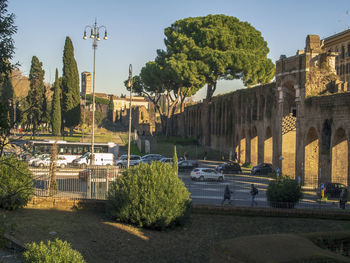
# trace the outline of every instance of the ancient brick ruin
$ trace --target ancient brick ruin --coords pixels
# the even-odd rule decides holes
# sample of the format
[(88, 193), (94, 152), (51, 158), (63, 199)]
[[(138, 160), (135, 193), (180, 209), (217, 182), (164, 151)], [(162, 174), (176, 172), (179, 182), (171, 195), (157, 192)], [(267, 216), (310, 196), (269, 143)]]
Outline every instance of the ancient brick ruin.
[(282, 173), (296, 178), (300, 176), (302, 182), (305, 186), (316, 187), (321, 183), (330, 181), (349, 184), (349, 145), (350, 123), (350, 91), (349, 85), (350, 71), (350, 29), (339, 34), (322, 40), (316, 35), (307, 36), (305, 49), (298, 51), (296, 55), (291, 57), (281, 56), (276, 63), (276, 75), (273, 83), (240, 90), (227, 94), (214, 97), (209, 103), (205, 102), (187, 107), (183, 113), (174, 116), (173, 135), (186, 136), (198, 138), (202, 144), (214, 149), (227, 152), (237, 151), (239, 163), (249, 162), (253, 165), (264, 162), (272, 163), (274, 167), (279, 167)]

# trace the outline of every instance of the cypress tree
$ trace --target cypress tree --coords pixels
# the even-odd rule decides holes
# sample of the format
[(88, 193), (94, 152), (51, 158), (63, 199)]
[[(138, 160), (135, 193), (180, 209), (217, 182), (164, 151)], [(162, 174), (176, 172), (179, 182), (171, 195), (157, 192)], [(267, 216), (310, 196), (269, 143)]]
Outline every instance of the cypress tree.
[(108, 120), (111, 120), (109, 121), (113, 122), (114, 108), (113, 95), (111, 95), (110, 98), (108, 106), (108, 114), (107, 116)]
[(52, 102), (51, 118), (52, 132), (53, 135), (60, 135), (61, 129), (61, 96), (60, 85), (58, 75), (58, 69), (56, 69), (56, 73), (54, 85), (54, 92)]
[(79, 77), (77, 65), (74, 56), (74, 50), (72, 42), (70, 38), (66, 37), (63, 55), (63, 71), (62, 94), (62, 111), (63, 119), (65, 122), (65, 126), (70, 128), (71, 132), (75, 126), (79, 124), (81, 115), (80, 102), (80, 98)]
[(31, 66), (29, 77), (30, 85), (30, 89), (28, 93), (27, 100), (29, 108), (27, 119), (32, 128), (33, 136), (37, 128), (42, 122), (45, 91), (44, 80), (44, 76), (45, 72), (42, 68), (42, 64), (36, 56), (33, 56)]

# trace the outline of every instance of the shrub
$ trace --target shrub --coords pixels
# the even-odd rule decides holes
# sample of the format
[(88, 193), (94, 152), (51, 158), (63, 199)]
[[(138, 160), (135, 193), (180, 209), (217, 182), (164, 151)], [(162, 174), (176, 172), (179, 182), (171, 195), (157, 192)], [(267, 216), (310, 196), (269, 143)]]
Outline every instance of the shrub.
[(248, 162), (246, 162), (241, 166), (246, 168), (250, 168), (253, 166)]
[(140, 227), (147, 227), (161, 230), (168, 227), (176, 225), (183, 225), (188, 217), (191, 199), (190, 194), (181, 180), (176, 176), (174, 176), (174, 169), (168, 164), (158, 162), (154, 162), (149, 165), (143, 164), (133, 167), (124, 172), (122, 176), (117, 178), (111, 185), (108, 195), (108, 203), (109, 213), (120, 222), (130, 223)]
[(293, 208), (298, 201), (302, 198), (302, 194), (300, 185), (298, 184), (296, 180), (292, 179), (287, 176), (281, 176), (275, 180), (270, 182), (266, 193), (268, 202), (272, 207), (285, 208)]
[(42, 240), (39, 245), (34, 242), (26, 245), (28, 250), (23, 253), (23, 262), (28, 263), (36, 262), (37, 263), (59, 263), (64, 262), (77, 263), (81, 263), (85, 262), (81, 254), (76, 250), (72, 249), (70, 244), (68, 242), (57, 239), (53, 242), (49, 240), (46, 245)]
[(0, 207), (9, 210), (13, 210), (22, 207), (26, 205), (30, 199), (33, 193), (33, 179), (32, 174), (27, 165), (24, 161), (21, 161), (14, 157), (2, 157), (0, 160)]

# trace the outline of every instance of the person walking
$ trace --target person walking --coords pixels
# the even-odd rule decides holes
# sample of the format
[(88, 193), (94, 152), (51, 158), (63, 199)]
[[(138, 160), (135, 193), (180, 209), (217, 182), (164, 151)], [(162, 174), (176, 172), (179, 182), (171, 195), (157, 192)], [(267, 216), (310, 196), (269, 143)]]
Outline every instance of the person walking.
[(207, 160), (207, 150), (206, 152), (205, 150), (203, 159), (206, 160)]
[(253, 185), (255, 184), (251, 184), (251, 188), (250, 192), (251, 198), (251, 206), (253, 207), (254, 205), (257, 206), (257, 201), (255, 201), (255, 198), (258, 193), (258, 189)]
[(339, 206), (341, 209), (345, 209), (346, 204), (347, 202), (348, 192), (346, 188), (343, 188), (340, 194), (339, 205)]
[(224, 194), (224, 198), (221, 204), (222, 206), (226, 200), (228, 200), (230, 205), (231, 205), (231, 194), (233, 194), (233, 191), (230, 190), (228, 184), (226, 184)]

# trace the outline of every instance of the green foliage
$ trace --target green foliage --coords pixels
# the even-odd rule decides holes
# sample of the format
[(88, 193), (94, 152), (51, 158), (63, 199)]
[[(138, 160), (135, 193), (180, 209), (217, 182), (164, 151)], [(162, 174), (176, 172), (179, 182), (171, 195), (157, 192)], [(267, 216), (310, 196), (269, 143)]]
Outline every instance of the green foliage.
[(44, 102), (45, 94), (46, 89), (44, 83), (44, 76), (45, 72), (42, 68), (42, 64), (36, 56), (33, 56), (32, 59), (30, 73), (29, 75), (30, 87), (27, 98), (28, 106), (29, 107), (27, 119), (28, 123), (27, 124), (32, 126), (32, 130), (33, 134), (34, 134), (38, 127), (43, 121), (43, 118), (46, 113), (44, 113), (46, 109), (44, 108), (45, 104)]
[(174, 149), (173, 160), (173, 168), (175, 172), (175, 175), (178, 176), (178, 160), (176, 148), (176, 145), (174, 145)]
[(168, 164), (157, 162), (153, 162), (151, 165), (143, 164), (133, 167), (124, 172), (123, 176), (117, 178), (112, 184), (108, 193), (109, 209), (111, 215), (121, 222), (130, 223), (140, 227), (147, 227), (161, 230), (172, 226), (184, 224), (189, 214), (190, 202), (191, 204), (190, 194), (183, 183), (174, 173), (173, 167)]
[(61, 113), (61, 93), (60, 84), (58, 76), (58, 70), (56, 67), (56, 72), (54, 86), (54, 92), (52, 102), (51, 118), (52, 132), (53, 135), (60, 135), (61, 129), (61, 120), (62, 122)]
[(280, 175), (276, 180), (270, 182), (266, 193), (267, 199), (269, 203), (272, 207), (289, 208), (293, 208), (296, 203), (301, 199), (303, 195), (301, 190), (301, 186), (297, 182), (296, 180), (292, 179), (287, 176)]
[(28, 168), (27, 164), (23, 161), (18, 160), (16, 157), (1, 157), (0, 160), (0, 208), (11, 210), (23, 207), (27, 204), (33, 194), (33, 180), (31, 171)]
[(33, 263), (31, 262), (40, 263), (67, 263), (65, 262), (74, 263), (84, 263), (85, 261), (82, 255), (76, 250), (72, 249), (70, 244), (66, 241), (61, 241), (59, 238), (54, 241), (48, 240), (46, 245), (42, 240), (39, 244), (35, 242), (27, 244), (26, 243), (27, 249), (23, 254), (23, 262), (28, 263)]
[(113, 97), (114, 96), (110, 96), (110, 98), (108, 106), (108, 111), (107, 116), (108, 120), (113, 121), (114, 106)]
[(64, 49), (63, 54), (63, 69), (62, 92), (62, 114), (65, 121), (65, 127), (73, 127), (79, 124), (81, 115), (80, 112), (80, 96), (79, 75), (77, 65), (74, 56), (74, 51), (73, 44), (70, 38), (66, 37)]
[(260, 83), (267, 83), (273, 78), (275, 69), (274, 65), (271, 60), (266, 57), (269, 51), (266, 42), (259, 31), (246, 22), (242, 22), (234, 17), (223, 15), (210, 15), (203, 17), (192, 17), (179, 20), (174, 23), (169, 27), (165, 29), (165, 42), (168, 54), (184, 53), (188, 61), (195, 61), (200, 74), (204, 76), (208, 86), (207, 95), (207, 99), (211, 99), (216, 88), (216, 84), (219, 79), (240, 79), (248, 86)]
[[(95, 103), (97, 104), (104, 105), (108, 105), (110, 104), (110, 100), (98, 97), (95, 96)], [(88, 105), (92, 104), (93, 98), (92, 94), (88, 94), (86, 95), (87, 105)]]
[(241, 166), (247, 168), (251, 168), (252, 167), (251, 163), (247, 162), (246, 162)]
[(8, 62), (12, 59), (15, 52), (15, 48), (14, 44), (13, 35), (17, 32), (17, 28), (14, 24), (15, 15), (12, 13), (8, 13), (7, 6), (7, 0), (0, 0), (0, 18), (1, 16), (0, 23), (0, 82), (2, 86), (3, 81), (3, 77), (9, 76), (11, 69), (12, 71), (13, 65)]

